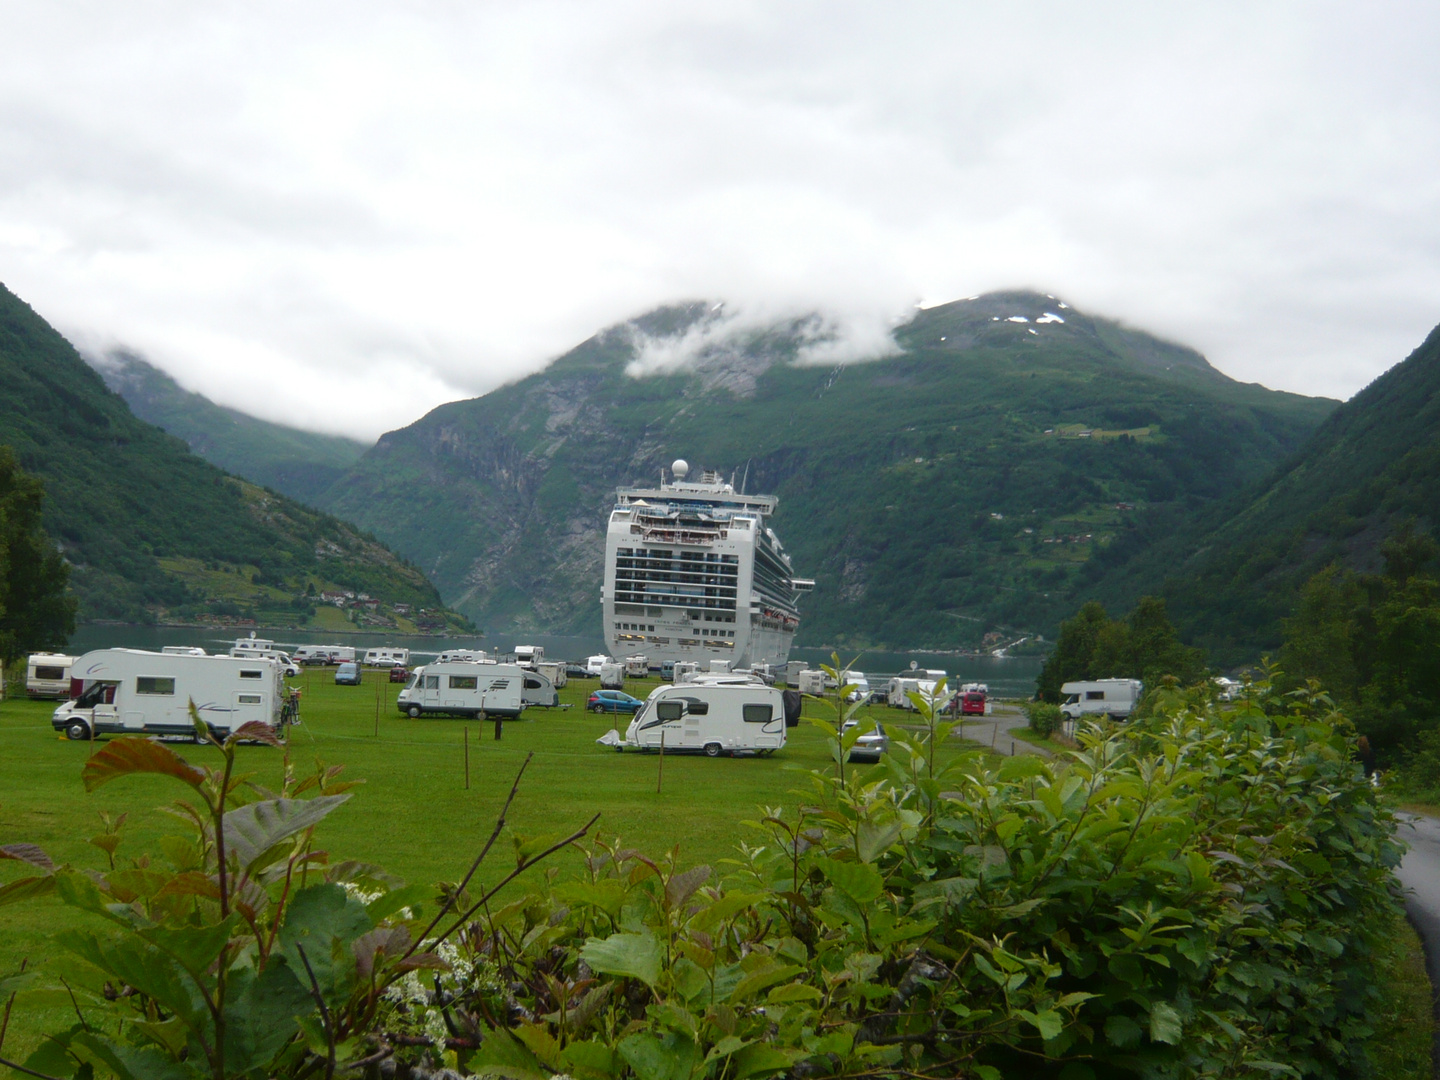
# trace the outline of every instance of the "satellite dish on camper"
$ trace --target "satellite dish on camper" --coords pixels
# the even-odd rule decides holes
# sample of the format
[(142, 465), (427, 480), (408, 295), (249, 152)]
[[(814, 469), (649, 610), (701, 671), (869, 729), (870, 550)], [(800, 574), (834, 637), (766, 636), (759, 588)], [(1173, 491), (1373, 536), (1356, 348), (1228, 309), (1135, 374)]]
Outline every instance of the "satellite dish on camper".
[(918, 662), (913, 660), (910, 663), (910, 670), (915, 671), (918, 666)]
[(676, 459), (672, 464), (671, 471), (676, 480), (683, 480), (688, 475), (689, 467), (688, 463), (683, 459)]

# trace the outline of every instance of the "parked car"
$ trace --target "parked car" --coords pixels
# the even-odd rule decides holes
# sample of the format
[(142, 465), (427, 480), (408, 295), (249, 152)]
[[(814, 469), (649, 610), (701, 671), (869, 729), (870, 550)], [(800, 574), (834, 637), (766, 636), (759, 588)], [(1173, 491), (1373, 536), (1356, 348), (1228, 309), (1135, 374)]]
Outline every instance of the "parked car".
[(355, 662), (348, 662), (337, 666), (334, 682), (338, 685), (361, 685), (361, 669), (359, 664)]
[[(877, 722), (873, 730), (859, 736), (850, 751), (848, 760), (852, 762), (863, 762), (874, 763), (879, 761), (882, 754), (887, 753), (889, 748), (889, 739), (882, 725)], [(845, 723), (842, 734), (858, 726), (859, 721), (853, 719)]]
[(571, 664), (567, 664), (565, 668), (565, 673), (568, 679), (584, 679), (597, 677), (596, 673), (591, 671), (583, 665)]
[(639, 710), (645, 702), (622, 691), (612, 690), (597, 690), (590, 695), (586, 705), (588, 709), (597, 713), (633, 713)]
[(986, 694), (977, 692), (964, 692), (959, 695), (959, 712), (963, 715), (984, 715), (986, 711)]
[(410, 673), (408, 668), (400, 665), (392, 666), (389, 672), (389, 681), (392, 683), (405, 683), (409, 679)]

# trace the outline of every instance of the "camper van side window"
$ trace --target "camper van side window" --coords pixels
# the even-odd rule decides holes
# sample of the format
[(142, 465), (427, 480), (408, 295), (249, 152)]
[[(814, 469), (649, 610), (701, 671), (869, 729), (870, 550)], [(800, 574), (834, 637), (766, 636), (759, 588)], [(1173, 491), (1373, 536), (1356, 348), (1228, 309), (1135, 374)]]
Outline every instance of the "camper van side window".
[(687, 710), (690, 715), (704, 715), (708, 714), (709, 706), (709, 702), (690, 697), (685, 698), (687, 705)]
[(656, 717), (661, 722), (669, 722), (681, 719), (684, 709), (684, 704), (677, 700), (665, 700), (657, 703), (656, 708)]
[(59, 680), (65, 678), (66, 669), (60, 667), (46, 666), (36, 666), (34, 678), (46, 680)]
[(524, 684), (525, 689), (537, 690), (541, 688), (541, 684), (537, 679), (526, 678)]
[(476, 689), (478, 684), (476, 676), (459, 676), (451, 675), (449, 678), (449, 689)]
[(255, 694), (240, 694), (237, 699), (239, 704), (262, 704), (262, 699), (261, 695)]
[(425, 676), (425, 688), (435, 690), (439, 688), (439, 676)]
[(769, 704), (745, 704), (742, 706), (743, 720), (747, 723), (769, 723), (773, 717), (773, 706)]
[(258, 670), (240, 670), (239, 677), (243, 679), (262, 679), (262, 672)]
[(174, 696), (175, 688), (175, 678), (147, 677), (142, 676), (136, 678), (136, 693), (140, 694)]
[(1092, 690), (1085, 693), (1086, 700), (1104, 700), (1105, 698), (1104, 690), (1097, 691)]

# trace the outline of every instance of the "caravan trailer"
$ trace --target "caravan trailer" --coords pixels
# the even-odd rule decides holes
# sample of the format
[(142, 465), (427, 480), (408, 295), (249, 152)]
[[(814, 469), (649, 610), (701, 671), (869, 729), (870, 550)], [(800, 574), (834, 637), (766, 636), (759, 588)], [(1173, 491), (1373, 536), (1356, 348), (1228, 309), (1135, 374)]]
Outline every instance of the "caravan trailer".
[(407, 666), (409, 662), (410, 651), (406, 648), (378, 647), (369, 649), (365, 652), (363, 662), (365, 666), (386, 667)]
[(933, 679), (896, 676), (889, 681), (885, 702), (892, 707), (913, 711), (917, 708), (908, 696), (913, 693), (933, 701), (937, 690), (937, 681)]
[[(518, 717), (527, 705), (525, 683), (532, 680), (549, 686), (548, 681), (515, 665), (463, 662), (437, 662), (417, 668), (398, 695), (396, 704), (399, 711), (415, 719), (423, 715), (445, 715), (470, 717), (489, 716)], [(544, 686), (537, 686), (535, 692), (543, 692)], [(554, 695), (553, 685), (549, 694)]]
[(198, 656), (167, 654), (119, 648), (92, 651), (76, 659), (71, 669), (71, 691), (75, 696), (54, 710), (51, 727), (75, 741), (101, 734), (194, 734), (189, 709), (191, 701), (213, 733), (221, 738), (248, 722), (258, 721), (278, 730), (298, 718), (298, 695), (287, 692), (278, 663), (265, 657)]
[(70, 688), (71, 668), (75, 658), (64, 654), (38, 653), (28, 656), (26, 676), (26, 695), (32, 698), (44, 698), (61, 699), (68, 695)]
[(741, 754), (770, 754), (786, 745), (786, 711), (782, 691), (758, 681), (716, 674), (714, 681), (657, 687), (631, 721), (623, 740), (614, 729), (597, 741), (622, 750), (627, 747), (645, 750), (659, 749), (663, 736), (665, 752), (698, 752), (710, 757)]

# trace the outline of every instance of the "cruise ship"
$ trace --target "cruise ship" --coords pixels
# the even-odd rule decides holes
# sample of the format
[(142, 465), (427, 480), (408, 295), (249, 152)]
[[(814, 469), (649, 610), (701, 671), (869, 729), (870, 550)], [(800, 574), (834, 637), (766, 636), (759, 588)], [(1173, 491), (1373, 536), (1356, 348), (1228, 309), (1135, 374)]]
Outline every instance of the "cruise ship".
[(712, 472), (703, 471), (698, 481), (689, 479), (689, 465), (678, 459), (671, 465), (671, 483), (662, 471), (658, 488), (620, 488), (609, 520), (602, 601), (607, 645), (614, 657), (643, 654), (654, 664), (666, 661), (698, 661), (703, 670), (712, 659), (731, 661), (731, 667), (784, 666), (799, 625), (797, 597), (813, 588), (814, 581), (794, 576), (789, 558), (767, 521), (779, 502), (774, 496), (737, 494), (733, 485)]

